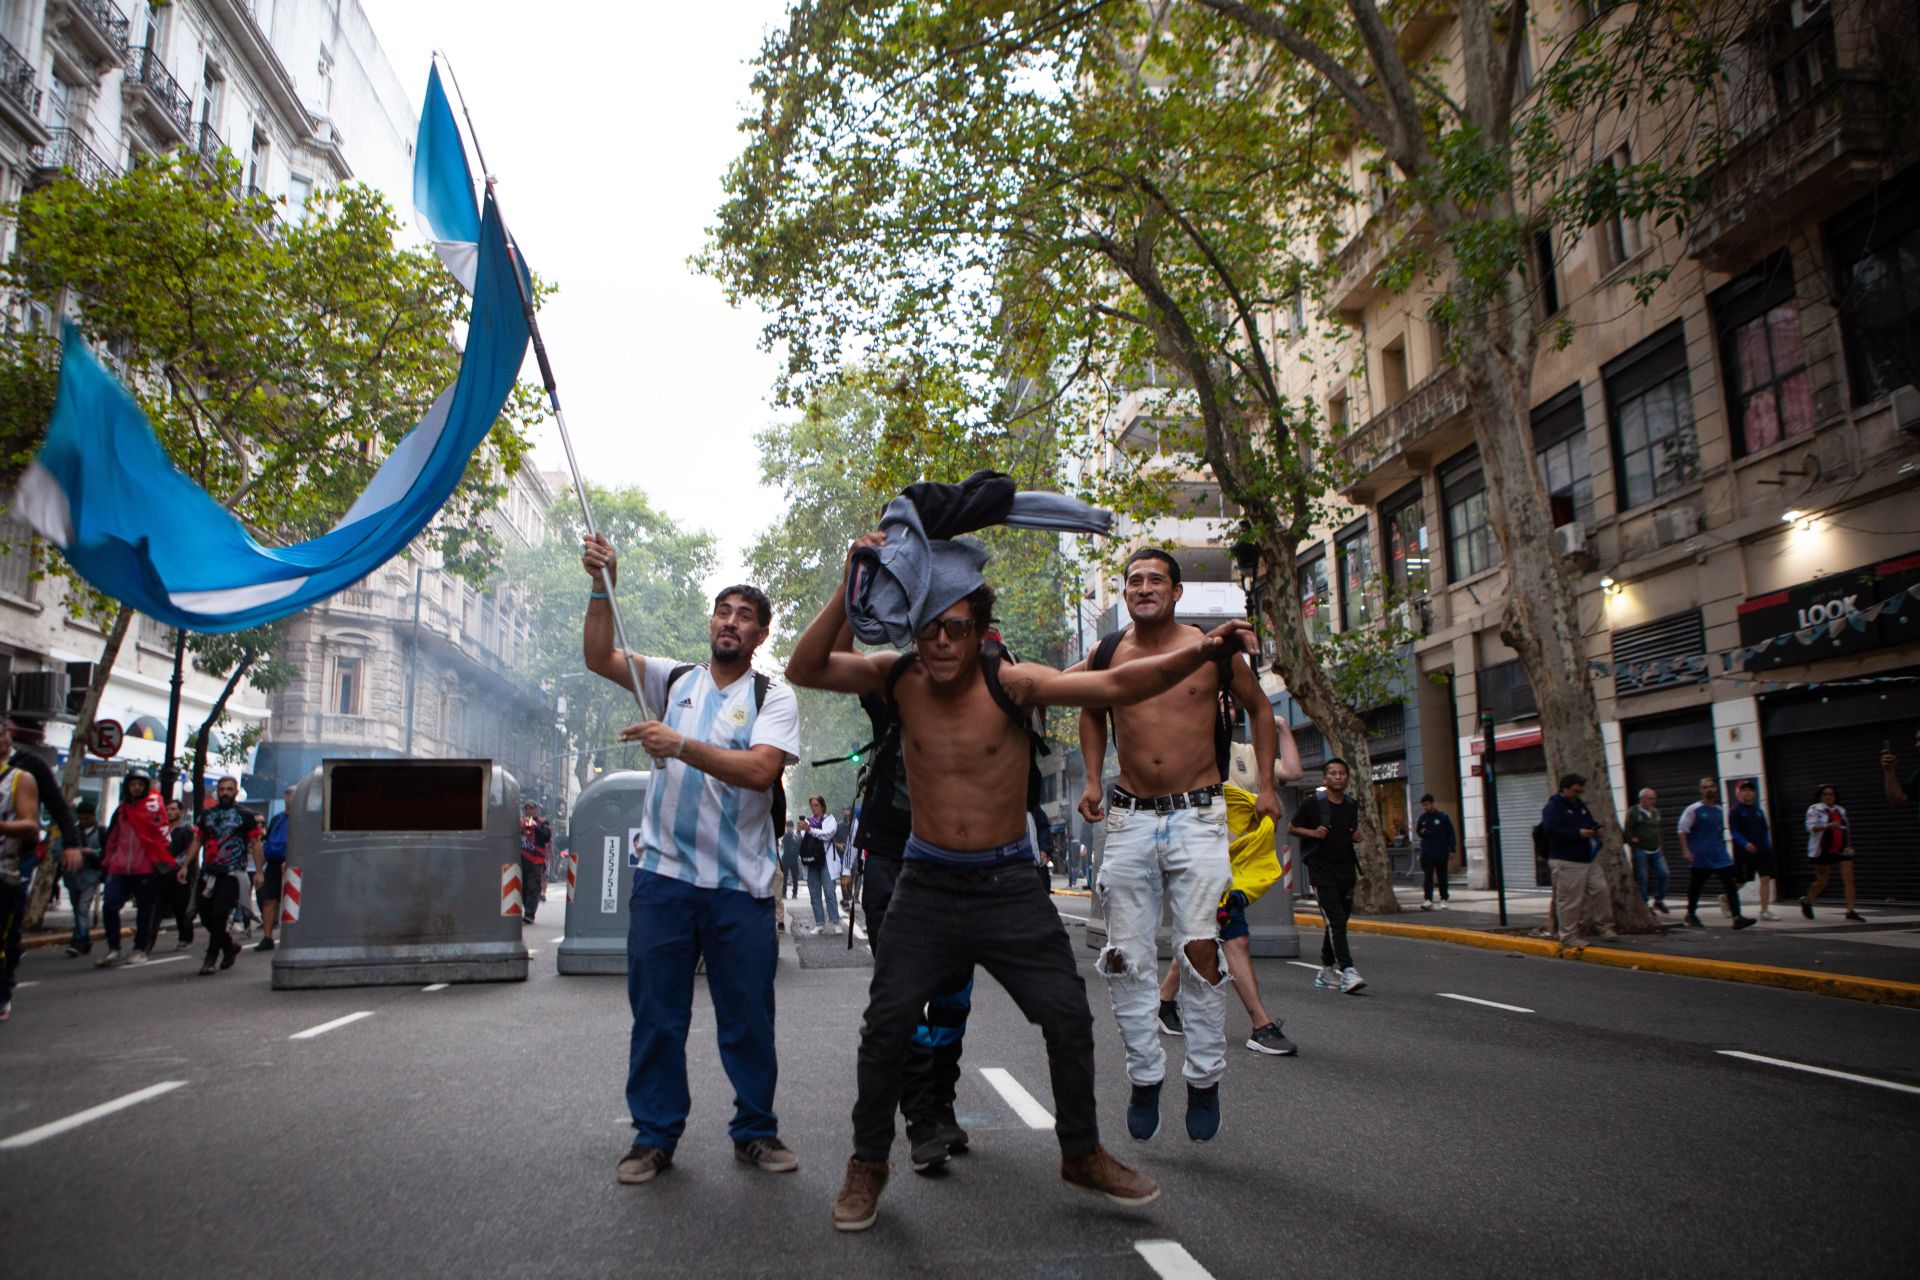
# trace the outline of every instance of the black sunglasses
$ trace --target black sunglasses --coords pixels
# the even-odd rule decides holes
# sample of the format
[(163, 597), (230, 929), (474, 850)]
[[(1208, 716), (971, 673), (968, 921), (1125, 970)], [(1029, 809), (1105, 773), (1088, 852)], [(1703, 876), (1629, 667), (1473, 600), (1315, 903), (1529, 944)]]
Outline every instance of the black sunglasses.
[(968, 617), (936, 619), (915, 633), (916, 638), (923, 641), (933, 641), (943, 629), (949, 640), (960, 641), (972, 633), (976, 625), (975, 619)]

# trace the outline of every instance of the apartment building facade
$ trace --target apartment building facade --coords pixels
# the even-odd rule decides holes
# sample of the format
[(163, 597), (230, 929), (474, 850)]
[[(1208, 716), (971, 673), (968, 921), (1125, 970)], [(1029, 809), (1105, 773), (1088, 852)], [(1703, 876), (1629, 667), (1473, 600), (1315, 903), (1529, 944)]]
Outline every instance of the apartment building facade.
[[(1683, 236), (1624, 218), (1575, 238), (1544, 229), (1532, 244), (1541, 324), (1572, 323), (1566, 345), (1543, 344), (1533, 380), (1535, 454), (1556, 515), (1556, 547), (1572, 563), (1616, 797), (1654, 787), (1670, 827), (1701, 777), (1756, 780), (1783, 850), (1804, 849), (1803, 815), (1819, 783), (1833, 782), (1853, 814), (1863, 896), (1920, 898), (1913, 818), (1881, 800), (1877, 760), (1883, 739), (1910, 755), (1920, 704), (1920, 527), (1913, 517), (1920, 456), (1920, 146), (1898, 123), (1920, 37), (1888, 39), (1912, 28), (1912, 6), (1886, 0), (1788, 0), (1756, 7), (1725, 107), (1736, 140), (1702, 177), (1705, 200)], [(1474, 440), (1472, 406), (1421, 294), (1392, 294), (1374, 278), (1400, 228), (1389, 198), (1353, 210), (1352, 234), (1328, 265), (1327, 310), (1344, 323), (1342, 338), (1324, 344), (1304, 316), (1279, 317), (1274, 341), (1284, 366), (1346, 433), (1338, 449), (1357, 477), (1345, 491), (1356, 517), (1303, 551), (1300, 590), (1342, 626), (1365, 625), (1381, 597), (1368, 580), (1383, 575), (1421, 636), (1411, 649), (1407, 712), (1421, 751), (1407, 757), (1411, 795), (1427, 789), (1462, 812), (1469, 874), (1481, 886), (1497, 856), (1509, 887), (1535, 883), (1530, 830), (1551, 787), (1528, 680), (1498, 633), (1507, 587)], [(1579, 23), (1619, 20), (1602, 6), (1577, 4), (1533, 16), (1532, 51), (1539, 58)], [(1491, 712), (1502, 848), (1486, 848), (1483, 711)], [(1638, 275), (1664, 264), (1672, 273), (1644, 305), (1635, 296)], [(1597, 139), (1628, 164), (1646, 138)], [(1447, 68), (1451, 23), (1437, 24), (1430, 49)], [(1805, 882), (1804, 859), (1787, 858), (1791, 885)], [(1364, 156), (1353, 156), (1356, 189), (1365, 189)]]

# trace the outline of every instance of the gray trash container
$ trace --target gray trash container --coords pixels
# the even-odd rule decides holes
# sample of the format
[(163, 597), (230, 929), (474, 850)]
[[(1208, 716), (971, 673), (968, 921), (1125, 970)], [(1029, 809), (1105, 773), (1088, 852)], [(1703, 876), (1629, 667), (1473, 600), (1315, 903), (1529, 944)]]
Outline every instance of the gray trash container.
[(556, 953), (559, 974), (626, 974), (627, 965), (628, 904), (636, 868), (631, 839), (638, 828), (651, 774), (643, 771), (618, 771), (601, 776), (582, 791), (571, 809), (568, 830), (576, 876), (567, 909), (565, 936)]
[(297, 785), (290, 811), (280, 936), (273, 963), (273, 986), (278, 989), (445, 982), (518, 981), (527, 978), (528, 955), (522, 940), (518, 784), (508, 772), (486, 760), (328, 759)]

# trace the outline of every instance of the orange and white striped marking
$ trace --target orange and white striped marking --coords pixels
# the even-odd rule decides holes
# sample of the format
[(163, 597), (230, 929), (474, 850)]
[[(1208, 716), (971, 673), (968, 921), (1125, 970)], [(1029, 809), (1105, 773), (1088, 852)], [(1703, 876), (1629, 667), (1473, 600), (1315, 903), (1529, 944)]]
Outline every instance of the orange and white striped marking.
[(577, 874), (577, 858), (570, 851), (565, 857), (566, 879), (567, 888), (566, 901), (570, 904), (574, 901), (576, 888)]
[(299, 918), (301, 899), (302, 872), (299, 868), (289, 865), (284, 872), (279, 917), (281, 925), (290, 925), (296, 923)]
[(524, 913), (520, 868), (518, 863), (502, 864), (501, 873), (501, 916), (506, 917), (522, 917)]

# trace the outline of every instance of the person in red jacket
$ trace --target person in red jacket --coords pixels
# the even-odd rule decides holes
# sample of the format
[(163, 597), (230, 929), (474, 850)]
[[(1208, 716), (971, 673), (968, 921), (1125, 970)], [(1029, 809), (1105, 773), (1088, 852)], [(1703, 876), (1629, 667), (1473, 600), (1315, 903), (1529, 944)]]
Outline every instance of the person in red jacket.
[(136, 769), (128, 774), (106, 836), (103, 868), (106, 874), (102, 910), (108, 950), (94, 965), (106, 968), (122, 962), (120, 911), (130, 898), (135, 904), (136, 915), (132, 954), (126, 958), (127, 965), (145, 963), (158, 931), (158, 904), (162, 877), (177, 866), (169, 847), (165, 805), (145, 770)]

